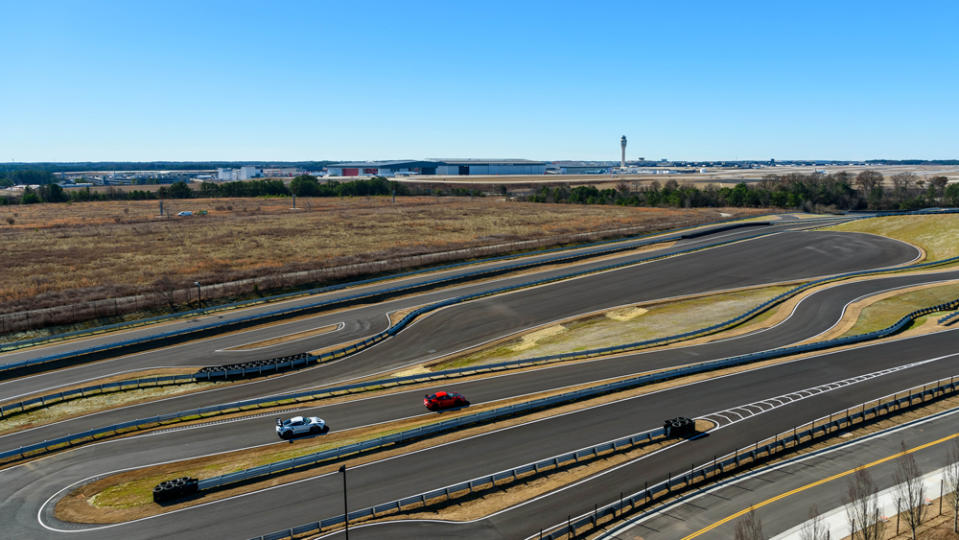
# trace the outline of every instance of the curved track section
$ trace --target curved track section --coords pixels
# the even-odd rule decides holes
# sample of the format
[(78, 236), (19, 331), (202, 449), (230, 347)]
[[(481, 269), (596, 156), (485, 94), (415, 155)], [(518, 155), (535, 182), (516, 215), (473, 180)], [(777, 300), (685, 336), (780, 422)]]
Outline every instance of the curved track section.
[[(750, 442), (776, 430), (911, 384), (918, 384), (959, 368), (955, 330), (792, 361), (585, 409), (358, 466), (350, 472), (351, 508), (361, 508), (660, 425), (664, 415), (700, 416), (812, 387), (886, 370), (890, 372), (833, 392), (822, 392), (740, 420), (733, 426), (623, 466), (615, 473), (617, 490), (626, 490)], [(809, 232), (785, 232), (769, 237), (474, 301), (439, 311), (387, 342), (343, 361), (284, 376), (96, 414), (0, 437), (0, 447), (7, 448), (126, 419), (326, 384), (397, 367), (568, 316), (646, 300), (907, 263), (918, 255), (912, 246), (867, 235)], [(13, 537), (50, 538), (245, 538), (342, 512), (340, 477), (334, 473), (134, 522), (96, 528), (60, 522), (51, 516), (52, 504), (74, 485), (119, 470), (275, 442), (271, 416), (161, 432), (93, 444), (0, 471), (0, 519)], [(902, 275), (834, 286), (801, 302), (786, 321), (771, 329), (715, 343), (628, 355), (444, 385), (482, 403), (665, 367), (757, 351), (803, 340), (831, 327), (849, 302), (864, 295), (910, 285), (959, 278), (959, 271), (908, 276)], [(477, 538), (524, 537), (610, 497), (609, 476), (600, 476), (471, 523), (402, 522), (350, 530), (358, 538), (410, 537)], [(190, 365), (233, 342), (249, 342), (271, 333), (261, 331), (225, 336), (0, 384), (1, 397), (138, 365), (154, 367), (173, 355), (179, 365)], [(423, 414), (419, 403), (420, 389), (302, 410), (305, 414), (320, 414), (340, 431)], [(309, 325), (321, 326), (333, 320), (368, 321), (367, 330), (379, 328), (375, 320), (389, 311), (436, 300), (484, 285), (474, 284), (329, 315), (310, 317)], [(282, 354), (289, 344), (276, 347), (270, 354)]]

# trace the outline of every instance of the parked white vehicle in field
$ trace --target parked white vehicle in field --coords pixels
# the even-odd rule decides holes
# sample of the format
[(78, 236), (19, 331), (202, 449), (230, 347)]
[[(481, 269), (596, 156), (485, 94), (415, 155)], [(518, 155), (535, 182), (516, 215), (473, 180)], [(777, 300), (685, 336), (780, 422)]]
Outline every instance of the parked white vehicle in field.
[(307, 434), (315, 434), (326, 433), (329, 429), (324, 420), (317, 417), (309, 417), (297, 416), (285, 420), (281, 419), (276, 419), (276, 432), (281, 439), (289, 439), (295, 436)]

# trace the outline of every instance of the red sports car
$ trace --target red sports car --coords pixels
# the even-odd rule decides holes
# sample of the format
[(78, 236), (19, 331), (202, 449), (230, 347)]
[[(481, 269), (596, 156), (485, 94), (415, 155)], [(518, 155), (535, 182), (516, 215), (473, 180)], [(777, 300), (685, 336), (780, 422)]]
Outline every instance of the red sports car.
[(463, 406), (467, 406), (471, 403), (462, 395), (454, 392), (441, 391), (433, 394), (429, 394), (424, 397), (424, 404), (426, 408), (432, 411)]

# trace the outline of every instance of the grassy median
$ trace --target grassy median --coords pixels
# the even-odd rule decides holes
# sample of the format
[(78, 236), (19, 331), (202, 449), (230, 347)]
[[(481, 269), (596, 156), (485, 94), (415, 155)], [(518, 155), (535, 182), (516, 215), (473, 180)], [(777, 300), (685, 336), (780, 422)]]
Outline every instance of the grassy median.
[(888, 327), (909, 313), (917, 309), (959, 299), (959, 280), (945, 285), (933, 285), (917, 288), (877, 300), (862, 308), (856, 321), (842, 336), (846, 336), (867, 333)]
[(923, 249), (926, 253), (925, 261), (936, 261), (959, 256), (959, 214), (945, 214), (941, 215), (919, 215), (880, 217), (849, 222), (825, 228), (822, 230), (871, 233), (910, 243)]
[[(614, 346), (670, 336), (702, 328), (731, 319), (794, 287), (794, 285), (751, 288), (712, 295), (704, 295), (673, 301), (661, 301), (625, 306), (543, 327), (482, 349), (432, 364), (431, 369), (438, 370), (507, 361)], [(696, 317), (690, 317), (690, 312), (696, 312)]]

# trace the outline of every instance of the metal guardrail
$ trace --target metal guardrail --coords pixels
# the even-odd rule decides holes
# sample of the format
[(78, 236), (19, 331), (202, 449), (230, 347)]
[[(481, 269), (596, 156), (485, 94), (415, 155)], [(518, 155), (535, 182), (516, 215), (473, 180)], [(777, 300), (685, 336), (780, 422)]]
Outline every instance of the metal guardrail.
[[(457, 376), (467, 373), (488, 372), (584, 357), (590, 351), (583, 351), (515, 361), (386, 379), (336, 387), (229, 403), (134, 420), (34, 444), (0, 453), (0, 463), (21, 460), (89, 441), (143, 429), (246, 409), (274, 406), (342, 393), (349, 394), (372, 386), (399, 385)], [(585, 399), (592, 396), (589, 392), (602, 393), (621, 390), (683, 376), (750, 363), (772, 358), (815, 351), (884, 337), (899, 331), (918, 317), (938, 311), (956, 309), (959, 304), (958, 300), (913, 311), (889, 327), (868, 333), (804, 345), (786, 347), (707, 362), (628, 379), (594, 388), (555, 396), (550, 404), (533, 405), (542, 399), (515, 406), (506, 415), (518, 414), (520, 406), (529, 406), (528, 411), (566, 401)], [(394, 327), (373, 337), (335, 352), (327, 353), (330, 357), (343, 356), (382, 340), (398, 329)], [(208, 381), (220, 376), (227, 378), (243, 374), (243, 369), (228, 372), (208, 373)], [(616, 347), (594, 350), (596, 355), (622, 350), (620, 345)], [(77, 389), (58, 394), (60, 400), (80, 392), (85, 389)], [(5, 414), (16, 411), (17, 403), (0, 409)], [(290, 362), (309, 362), (318, 357), (306, 357)], [(416, 315), (415, 311), (403, 318), (408, 324)], [(411, 438), (423, 437), (427, 433), (421, 432)], [(448, 300), (438, 304), (447, 305)]]
[[(665, 242), (682, 238), (681, 233), (623, 246), (579, 252), (531, 262), (527, 261), (492, 269), (484, 269), (406, 285), (361, 293), (243, 317), (200, 325), (187, 329), (173, 331), (81, 349), (65, 353), (0, 365), (0, 378), (16, 371), (56, 362), (82, 363), (84, 357), (116, 350), (121, 350), (156, 342), (162, 342), (229, 328), (263, 323), (272, 320), (313, 311), (351, 305), (357, 302), (387, 297), (447, 283), (452, 283), (562, 262), (570, 262), (599, 255), (634, 249), (646, 245)], [(434, 309), (477, 298), (599, 272), (724, 245), (767, 235), (768, 233), (755, 235), (672, 252), (594, 269), (570, 273), (555, 277), (496, 289), (463, 297), (454, 298), (434, 305)], [(391, 328), (390, 336), (407, 324), (401, 321), (402, 326), (398, 324)], [(768, 223), (751, 222), (740, 226), (768, 225)], [(408, 317), (403, 320), (412, 320)]]
[(959, 320), (959, 311), (951, 314), (943, 317), (938, 320), (938, 323), (942, 325), (949, 325)]
[[(194, 419), (198, 416), (207, 415), (211, 416), (239, 410), (246, 407), (265, 407), (293, 401), (323, 397), (339, 392), (351, 393), (373, 385), (407, 384), (440, 378), (451, 378), (467, 373), (482, 373), (609, 354), (704, 334), (744, 320), (806, 288), (827, 282), (858, 276), (895, 271), (906, 271), (955, 262), (959, 257), (904, 267), (860, 271), (814, 281), (788, 291), (733, 319), (707, 328), (672, 336), (623, 345), (573, 353), (565, 353), (486, 365), (433, 372), (429, 374), (399, 377), (355, 385), (310, 391), (212, 406), (109, 426), (0, 453), (0, 460), (25, 459), (34, 455), (71, 446), (81, 441), (119, 434), (118, 429), (145, 429), (162, 424)], [(309, 357), (295, 362), (307, 363), (329, 361), (364, 349), (396, 333), (416, 317), (428, 311), (456, 303), (501, 292), (494, 290), (462, 297), (458, 297), (420, 308), (409, 314), (396, 325), (372, 337), (317, 357)], [(866, 334), (801, 347), (819, 346), (814, 350), (883, 337), (896, 332), (911, 321), (910, 316), (921, 311), (925, 314), (933, 311), (916, 310), (889, 328)], [(38, 400), (42, 403), (52, 400), (60, 401), (85, 392), (94, 392), (93, 387), (101, 392), (112, 385), (123, 385), (124, 381), (73, 390), (35, 398), (25, 405), (30, 406)], [(246, 373), (242, 369), (207, 374), (196, 381), (240, 376)], [(20, 402), (0, 408), (0, 415), (21, 412), (25, 409)], [(793, 347), (743, 356), (747, 357), (778, 351), (787, 351)], [(942, 304), (928, 309), (937, 311), (950, 304)], [(292, 361), (289, 366), (278, 364), (276, 369), (293, 367)], [(778, 354), (794, 354), (807, 351), (797, 351)], [(260, 368), (260, 372), (268, 372), (270, 368)], [(689, 250), (705, 249), (711, 245)], [(774, 357), (761, 357), (751, 361)], [(172, 380), (179, 376), (169, 376)]]
[[(0, 418), (23, 412), (28, 409), (95, 394), (155, 386), (186, 384), (251, 376), (261, 376), (330, 361), (362, 350), (397, 332), (418, 316), (437, 308), (438, 303), (420, 308), (406, 316), (392, 328), (369, 338), (319, 356), (309, 355), (294, 360), (277, 362), (273, 365), (241, 370), (235, 369), (219, 371), (211, 370), (201, 374), (151, 377), (89, 386), (50, 394), (11, 404), (0, 406)], [(609, 347), (516, 360), (471, 367), (432, 372), (429, 377), (417, 376), (393, 378), (350, 386), (351, 390), (378, 384), (406, 384), (424, 380), (460, 377), (465, 373), (490, 372), (625, 352), (709, 334), (741, 323), (761, 313), (803, 291), (829, 282), (876, 273), (910, 270), (959, 261), (959, 256), (948, 259), (898, 268), (860, 271), (808, 282), (783, 293), (735, 317), (708, 327), (684, 333)], [(939, 320), (940, 324), (948, 324), (947, 319), (959, 316), (958, 312)], [(472, 297), (458, 297), (450, 300), (459, 300)]]
[[(212, 313), (270, 303), (297, 297), (320, 294), (423, 274), (444, 271), (466, 266), (472, 266), (525, 257), (537, 256), (571, 250), (566, 247), (558, 247), (517, 254), (511, 254), (443, 265), (343, 283), (248, 300), (145, 318), (134, 321), (121, 322), (80, 330), (0, 344), (0, 352), (6, 352), (77, 337), (95, 335), (121, 329), (129, 329), (167, 321), (205, 315)], [(627, 247), (603, 250), (587, 253), (587, 257), (624, 250), (633, 249), (647, 245), (695, 237), (736, 228), (770, 224), (768, 222), (722, 223), (743, 218), (733, 218), (708, 224), (692, 226), (674, 229), (672, 234), (659, 232), (587, 243), (572, 248), (578, 250), (618, 243), (631, 243), (644, 238), (650, 239), (637, 245), (633, 244)], [(560, 257), (543, 261), (536, 262), (531, 265), (552, 264), (565, 258)], [(440, 283), (427, 280), (422, 286)], [(774, 216), (777, 214), (767, 214), (751, 218)], [(696, 231), (693, 235), (682, 231)], [(719, 223), (719, 227), (710, 227)], [(509, 271), (516, 270), (511, 266)]]
[[(693, 467), (652, 486), (599, 508), (595, 511), (552, 529), (541, 538), (549, 539), (570, 538), (583, 533), (583, 529), (592, 530), (605, 518), (615, 519), (625, 513), (648, 507), (668, 497), (702, 483), (783, 454), (857, 424), (891, 415), (914, 406), (917, 399), (922, 404), (956, 394), (959, 389), (955, 376), (917, 387), (906, 390), (906, 395), (901, 397), (897, 393), (851, 407), (775, 435), (771, 438), (737, 450), (697, 467)], [(486, 486), (495, 487), (497, 482), (517, 479), (591, 456), (598, 457), (600, 453), (630, 450), (645, 439), (647, 443), (663, 434), (661, 428), (636, 434), (496, 473), (425, 492), (420, 494), (349, 512), (349, 521), (422, 508), (432, 504), (446, 502), (458, 494), (468, 495), (475, 489)], [(327, 528), (343, 523), (345, 515), (341, 515), (256, 537), (250, 540), (279, 540), (322, 531)]]
[[(539, 474), (545, 471), (555, 470), (570, 464), (578, 463), (585, 459), (594, 459), (608, 452), (623, 452), (666, 440), (662, 427), (653, 430), (635, 434), (589, 447), (547, 458), (495, 473), (382, 504), (350, 512), (350, 521), (366, 517), (376, 517), (385, 513), (400, 512), (415, 507), (424, 507), (437, 499), (450, 500), (458, 495), (465, 496), (477, 491), (497, 487), (500, 482), (512, 483), (531, 474)], [(275, 538), (279, 539), (293, 537), (311, 532), (318, 532), (328, 527), (344, 523), (344, 515), (338, 516), (265, 535), (251, 540)]]
[(944, 306), (959, 306), (959, 299), (948, 303), (913, 311), (888, 328), (869, 333), (804, 345), (787, 347), (707, 362), (627, 379), (496, 409), (382, 437), (338, 448), (266, 465), (200, 481), (199, 490), (206, 490), (249, 480), (341, 458), (345, 456), (372, 449), (400, 443), (454, 430), (470, 425), (487, 422), (528, 413), (560, 404), (592, 398), (666, 380), (725, 368), (738, 366), (772, 358), (820, 350), (882, 337), (898, 331), (918, 317), (938, 310)]
[(634, 494), (600, 508), (586, 515), (554, 528), (541, 538), (552, 540), (563, 538), (572, 538), (584, 533), (583, 529), (594, 530), (603, 518), (609, 517), (614, 519), (625, 512), (651, 506), (662, 499), (672, 496), (674, 492), (687, 490), (699, 484), (793, 451), (816, 440), (863, 423), (892, 415), (909, 408), (954, 395), (959, 391), (955, 376), (905, 390), (907, 395), (900, 397), (898, 393), (865, 402), (776, 435), (771, 440), (761, 441), (722, 456)]

